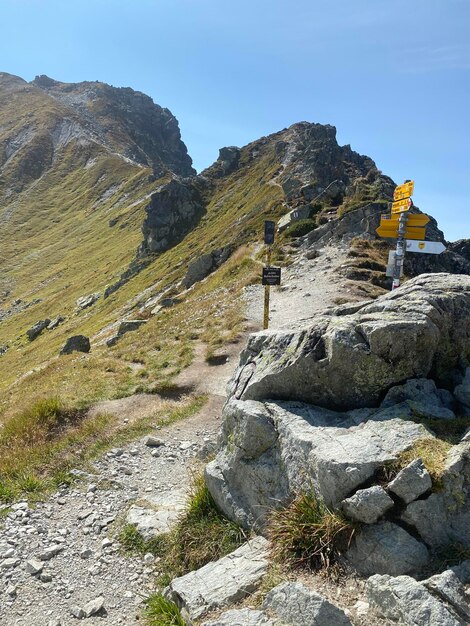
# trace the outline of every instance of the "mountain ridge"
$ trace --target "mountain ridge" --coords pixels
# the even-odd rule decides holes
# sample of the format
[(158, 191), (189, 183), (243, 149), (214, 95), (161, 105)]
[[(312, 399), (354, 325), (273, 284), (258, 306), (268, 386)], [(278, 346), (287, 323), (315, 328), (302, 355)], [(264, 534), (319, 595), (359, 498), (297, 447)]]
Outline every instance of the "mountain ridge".
[[(150, 386), (150, 379), (169, 381), (191, 352), (174, 352), (167, 329), (174, 327), (176, 336), (187, 338), (193, 333), (184, 322), (195, 311), (193, 324), (206, 339), (209, 353), (243, 325), (241, 297), (245, 284), (258, 281), (262, 258), (260, 240), (265, 219), (279, 220), (294, 210), (303, 219), (284, 230), (273, 250), (273, 262), (283, 265), (317, 245), (309, 239), (329, 228), (334, 236), (362, 210), (377, 215), (386, 210), (396, 184), (380, 172), (372, 159), (337, 143), (335, 126), (301, 122), (242, 146), (221, 147), (217, 161), (197, 175), (194, 171), (174, 116), (141, 93), (96, 82), (66, 84), (41, 75), (31, 82), (0, 72), (0, 237), (4, 245), (0, 256), (0, 341), (2, 365), (7, 373), (0, 385), (4, 393), (0, 411), (19, 399), (15, 384), (29, 370), (28, 392), (38, 395), (29, 385), (58, 386), (71, 375), (79, 356), (61, 358), (62, 372), (55, 360), (67, 337), (83, 333), (92, 338), (92, 356), (87, 365), (99, 375), (105, 367), (115, 368), (105, 391), (96, 379), (82, 395), (83, 403)], [(354, 252), (345, 273), (345, 284), (351, 286), (351, 297), (374, 297), (388, 289), (385, 271), (387, 243), (377, 241), (370, 221), (359, 219), (354, 234), (371, 240), (369, 248)], [(112, 349), (103, 347), (113, 329), (134, 316), (143, 316), (148, 323)], [(174, 358), (174, 368), (161, 366), (169, 359), (149, 357), (144, 347), (151, 336), (162, 338), (162, 318), (168, 335), (161, 344)], [(28, 342), (26, 334), (39, 320), (64, 318), (57, 327)], [(129, 364), (138, 352), (148, 365), (148, 379), (143, 382)], [(91, 294), (93, 303), (83, 311), (75, 304)], [(218, 306), (222, 314), (212, 320)], [(191, 280), (185, 278), (192, 266)]]

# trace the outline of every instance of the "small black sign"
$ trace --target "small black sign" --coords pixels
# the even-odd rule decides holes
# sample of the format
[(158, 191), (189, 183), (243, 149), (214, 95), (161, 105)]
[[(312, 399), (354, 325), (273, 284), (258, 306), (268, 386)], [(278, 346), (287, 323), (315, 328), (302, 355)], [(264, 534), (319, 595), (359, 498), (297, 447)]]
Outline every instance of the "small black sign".
[(264, 242), (266, 245), (270, 245), (274, 244), (275, 233), (275, 229), (276, 225), (274, 221), (265, 221), (264, 224)]
[(262, 275), (262, 285), (281, 285), (281, 267), (264, 267)]

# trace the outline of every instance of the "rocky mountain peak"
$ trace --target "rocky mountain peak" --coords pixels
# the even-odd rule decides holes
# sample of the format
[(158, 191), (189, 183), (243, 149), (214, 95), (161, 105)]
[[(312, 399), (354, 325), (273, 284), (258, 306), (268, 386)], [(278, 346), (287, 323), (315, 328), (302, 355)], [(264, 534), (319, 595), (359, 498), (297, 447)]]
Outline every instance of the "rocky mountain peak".
[(192, 167), (192, 161), (182, 140), (177, 120), (169, 110), (158, 105), (147, 95), (129, 88), (114, 87), (98, 81), (91, 82), (67, 83), (57, 81), (43, 75), (35, 78), (32, 84), (45, 92), (53, 98), (73, 110), (96, 135), (101, 141), (127, 158), (139, 164), (151, 167), (160, 175), (167, 170), (182, 176), (194, 175), (195, 171)]

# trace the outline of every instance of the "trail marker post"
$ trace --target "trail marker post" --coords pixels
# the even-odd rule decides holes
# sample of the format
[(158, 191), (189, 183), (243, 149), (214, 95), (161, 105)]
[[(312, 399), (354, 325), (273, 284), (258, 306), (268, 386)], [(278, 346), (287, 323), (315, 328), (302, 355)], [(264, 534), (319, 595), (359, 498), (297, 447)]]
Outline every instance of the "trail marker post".
[(262, 276), (262, 283), (264, 286), (264, 311), (263, 328), (267, 329), (269, 325), (270, 289), (271, 285), (280, 285), (281, 279), (281, 268), (275, 267), (271, 267), (271, 247), (274, 243), (275, 233), (275, 221), (265, 221), (264, 226), (264, 242), (266, 246), (266, 261)]
[(392, 290), (400, 286), (400, 279), (403, 274), (403, 268), (405, 252), (439, 254), (447, 248), (440, 242), (431, 242), (423, 241), (425, 237), (425, 225), (431, 220), (427, 215), (419, 213), (409, 213), (413, 205), (411, 198), (414, 188), (414, 181), (406, 180), (404, 184), (396, 187), (394, 193), (390, 216), (381, 215), (380, 225), (376, 230), (378, 235), (385, 238), (397, 238), (396, 250), (390, 252), (386, 275), (392, 277)]

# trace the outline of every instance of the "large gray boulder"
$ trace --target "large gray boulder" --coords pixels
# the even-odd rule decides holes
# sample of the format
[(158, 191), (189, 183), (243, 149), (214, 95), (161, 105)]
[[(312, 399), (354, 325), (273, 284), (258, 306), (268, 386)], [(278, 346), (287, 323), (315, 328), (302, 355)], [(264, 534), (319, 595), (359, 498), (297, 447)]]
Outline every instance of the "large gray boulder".
[(434, 595), (425, 583), (421, 583), (408, 576), (399, 576), (395, 578), (388, 575), (374, 575), (366, 582), (366, 588), (368, 599), (372, 607), (377, 610), (379, 614), (398, 626), (465, 626), (468, 622), (461, 615), (457, 607), (444, 601), (439, 595)]
[(42, 332), (48, 326), (51, 321), (48, 317), (44, 320), (40, 320), (34, 324), (31, 328), (26, 331), (27, 336), (29, 341), (32, 341), (38, 337)]
[(448, 604), (452, 606), (457, 613), (470, 623), (470, 597), (465, 593), (465, 588), (458, 576), (451, 570), (447, 570), (422, 582), (430, 591), (444, 600)]
[(139, 248), (138, 257), (144, 257), (149, 254), (161, 253), (180, 242), (186, 234), (192, 230), (202, 216), (205, 210), (203, 199), (193, 179), (186, 179), (175, 177), (160, 187), (152, 196), (150, 203), (146, 208), (146, 216), (142, 229), (144, 239)]
[(382, 522), (378, 524), (365, 526), (356, 534), (351, 547), (346, 554), (347, 559), (361, 575), (383, 574), (399, 575), (420, 571), (429, 562), (429, 553), (425, 545), (413, 537), (402, 528), (392, 522)]
[(82, 352), (86, 353), (90, 352), (91, 346), (89, 338), (83, 335), (74, 335), (76, 336), (69, 337), (66, 341), (60, 352), (61, 355), (65, 355), (70, 354), (74, 352)]
[(80, 297), (76, 301), (76, 311), (79, 312), (93, 305), (100, 297), (100, 292), (95, 293)]
[(352, 626), (351, 622), (343, 611), (319, 594), (310, 590), (302, 584), (286, 582), (275, 587), (268, 593), (263, 603), (263, 609), (268, 610), (280, 618), (282, 624), (293, 626)]
[(394, 407), (382, 410), (365, 409), (340, 413), (297, 402), (271, 402), (239, 401), (231, 399), (225, 406), (219, 453), (206, 468), (206, 482), (218, 506), (227, 515), (245, 527), (263, 526), (270, 511), (291, 501), (297, 493), (314, 488), (319, 496), (330, 506), (336, 506), (373, 476), (376, 471), (419, 439), (432, 436), (423, 425), (403, 420), (401, 412), (393, 415)]
[(470, 314), (470, 275), (428, 274), (412, 279), (396, 290), (360, 307), (353, 313), (349, 307), (335, 309), (335, 313), (316, 318), (307, 329), (292, 331), (264, 331), (251, 335), (246, 348), (241, 354), (239, 366), (229, 386), (229, 395), (239, 399), (294, 399), (330, 408), (347, 409), (377, 405), (391, 387), (411, 378), (430, 378), (445, 387), (452, 378), (454, 369), (470, 363), (470, 335), (468, 321)]
[(214, 250), (197, 258), (196, 260), (189, 264), (187, 272), (182, 281), (183, 285), (187, 288), (202, 280), (221, 266), (229, 257), (232, 251), (231, 247), (228, 246)]
[(403, 384), (392, 387), (387, 393), (381, 404), (382, 407), (388, 407), (399, 404), (407, 405), (413, 412), (416, 416), (424, 416), (437, 419), (452, 419), (456, 417), (452, 410), (453, 402), (452, 394), (446, 390), (438, 389), (434, 380), (424, 379), (410, 379)]

